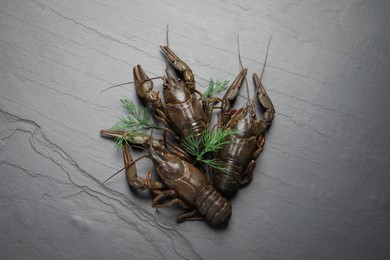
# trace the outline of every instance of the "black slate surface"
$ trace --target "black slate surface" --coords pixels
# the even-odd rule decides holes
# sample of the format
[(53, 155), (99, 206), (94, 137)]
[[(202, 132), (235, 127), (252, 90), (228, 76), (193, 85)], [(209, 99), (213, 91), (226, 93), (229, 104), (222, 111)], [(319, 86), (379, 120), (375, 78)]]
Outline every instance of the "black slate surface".
[[(35, 1), (0, 1), (0, 259), (332, 259), (388, 259), (390, 234), (389, 135), (390, 83), (388, 14), (390, 10), (389, 1), (240, 1), (109, 1)], [(233, 215), (227, 229), (213, 229), (203, 222), (175, 223), (175, 216), (183, 210), (177, 208), (155, 211), (150, 205), (150, 193), (137, 194), (130, 190), (123, 175), (115, 178), (104, 186), (100, 183), (123, 166), (121, 153), (114, 150), (112, 141), (100, 138), (99, 129), (111, 127), (124, 112), (119, 101), (123, 97), (136, 98), (133, 87), (129, 86), (100, 93), (107, 86), (132, 80), (132, 67), (141, 63), (151, 76), (162, 75), (166, 63), (158, 47), (165, 42), (165, 25), (170, 24), (170, 46), (193, 68), (200, 91), (204, 91), (210, 77), (232, 80), (239, 71), (236, 36), (239, 32), (242, 58), (249, 74), (261, 72), (269, 36), (274, 33), (263, 82), (276, 107), (276, 116), (267, 137), (264, 151), (258, 160), (253, 182), (233, 199)], [(144, 159), (137, 166), (140, 175), (153, 168), (150, 161)], [(246, 101), (242, 95), (238, 105)]]

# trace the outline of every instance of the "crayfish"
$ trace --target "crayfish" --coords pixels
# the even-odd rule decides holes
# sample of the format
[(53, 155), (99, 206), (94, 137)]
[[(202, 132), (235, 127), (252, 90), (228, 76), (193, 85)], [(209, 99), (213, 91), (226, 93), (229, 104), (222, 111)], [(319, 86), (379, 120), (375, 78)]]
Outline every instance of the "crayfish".
[(222, 195), (230, 196), (236, 193), (239, 188), (249, 183), (252, 179), (257, 157), (262, 151), (265, 140), (264, 133), (270, 125), (274, 117), (275, 111), (274, 107), (261, 81), (265, 66), (268, 54), (268, 50), (271, 39), (271, 37), (267, 48), (267, 52), (262, 72), (260, 78), (255, 72), (253, 75), (257, 97), (264, 112), (262, 120), (257, 120), (255, 108), (256, 101), (255, 97), (251, 102), (248, 95), (248, 100), (244, 107), (237, 110), (231, 108), (236, 98), (246, 75), (247, 69), (242, 69), (227, 91), (222, 99), (221, 114), (221, 119), (218, 126), (223, 129), (235, 130), (236, 132), (228, 137), (228, 142), (214, 155), (225, 164), (228, 170), (223, 172), (217, 169), (212, 169), (213, 185)]
[[(156, 208), (163, 208), (178, 205), (190, 211), (177, 217), (177, 221), (196, 220), (201, 220), (205, 219), (213, 225), (222, 225), (227, 223), (231, 217), (232, 209), (230, 202), (228, 201), (212, 187), (205, 174), (198, 169), (179, 153), (168, 150), (163, 140), (156, 140), (144, 134), (135, 132), (130, 136), (125, 138), (125, 142), (123, 149), (125, 167), (128, 183), (133, 187), (142, 190), (147, 189), (151, 190), (157, 195), (152, 201), (152, 206)], [(141, 147), (148, 152), (148, 156), (153, 162), (161, 181), (152, 180), (150, 171), (147, 179), (143, 179), (137, 176), (135, 170), (131, 167), (133, 161), (129, 152), (127, 143)], [(100, 134), (105, 137), (114, 138), (122, 138), (129, 133), (109, 130), (101, 130)], [(162, 204), (158, 202), (169, 197), (173, 198), (169, 202)]]
[[(155, 118), (162, 122), (166, 128), (164, 129), (178, 140), (186, 136), (190, 133), (198, 137), (202, 135), (210, 120), (212, 110), (209, 105), (216, 99), (206, 99), (203, 94), (196, 90), (194, 76), (189, 66), (183, 61), (167, 46), (160, 46), (163, 52), (174, 67), (182, 76), (182, 79), (173, 77), (170, 72), (166, 69), (166, 75), (162, 77), (163, 81), (163, 93), (165, 104), (165, 108), (157, 90), (152, 92), (154, 85), (140, 65), (135, 66), (133, 70), (135, 86), (138, 96), (150, 106), (154, 111)], [(195, 94), (199, 95), (201, 102), (197, 99)]]

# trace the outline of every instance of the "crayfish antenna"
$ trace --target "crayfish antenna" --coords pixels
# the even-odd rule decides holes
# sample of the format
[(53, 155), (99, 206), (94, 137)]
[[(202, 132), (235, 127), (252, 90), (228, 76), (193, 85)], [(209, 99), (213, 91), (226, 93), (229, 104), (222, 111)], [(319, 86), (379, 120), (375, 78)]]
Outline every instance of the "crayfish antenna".
[(105, 92), (107, 90), (117, 87), (130, 84), (134, 84), (135, 82), (133, 81), (131, 82), (122, 83), (108, 87), (102, 90), (101, 93)]
[(273, 31), (272, 33), (269, 40), (267, 47), (265, 60), (263, 66), (262, 71), (260, 76), (260, 80), (261, 80), (265, 70), (266, 63), (267, 63), (269, 48), (272, 38), (273, 34)]
[(124, 167), (122, 168), (116, 172), (108, 178), (103, 182), (101, 183), (103, 184), (107, 182), (109, 180), (115, 176), (127, 167)]
[(124, 170), (130, 167), (140, 160), (148, 156), (146, 155), (144, 155), (140, 157), (135, 160), (134, 160), (126, 166), (122, 168), (116, 172), (108, 178), (103, 182), (101, 183), (103, 184), (107, 182), (109, 180), (115, 176), (123, 170)]
[[(131, 81), (131, 82), (122, 83), (115, 85), (109, 87), (102, 90), (101, 93), (102, 93), (110, 89), (121, 86), (125, 85), (134, 84), (135, 84), (135, 81)], [(157, 77), (153, 77), (140, 82), (140, 84), (141, 84), (147, 81), (151, 81), (157, 79), (163, 79), (163, 77), (159, 76)]]
[(152, 145), (153, 131), (153, 127), (151, 130), (151, 133), (148, 139), (149, 139), (149, 147), (151, 151), (152, 149)]
[[(169, 36), (168, 38), (169, 30), (169, 24), (167, 24), (166, 29), (166, 40), (167, 46), (169, 49)], [(168, 57), (166, 54), (166, 68), (165, 70), (167, 74), (168, 72), (168, 66), (169, 64)]]
[[(239, 38), (239, 34), (238, 33), (237, 38), (238, 52), (238, 56), (241, 69), (242, 70), (244, 69), (243, 64), (241, 59), (240, 48)], [(245, 76), (244, 80), (245, 80), (247, 96), (247, 101), (248, 105), (250, 103), (250, 99), (249, 88), (246, 76)]]

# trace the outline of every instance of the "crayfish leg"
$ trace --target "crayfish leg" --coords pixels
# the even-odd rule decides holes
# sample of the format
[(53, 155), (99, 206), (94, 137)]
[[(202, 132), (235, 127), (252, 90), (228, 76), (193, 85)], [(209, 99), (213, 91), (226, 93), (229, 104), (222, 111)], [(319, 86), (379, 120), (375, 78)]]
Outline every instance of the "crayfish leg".
[[(159, 208), (166, 208), (171, 207), (175, 205), (178, 205), (183, 208), (189, 208), (189, 206), (184, 202), (178, 198), (177, 199), (177, 195), (176, 191), (172, 190), (167, 190), (161, 191), (157, 190), (153, 192), (157, 194), (157, 195), (152, 201), (152, 207)], [(158, 201), (168, 197), (174, 197), (173, 199), (168, 202), (164, 204), (159, 204)]]
[(253, 171), (256, 165), (256, 161), (258, 157), (263, 150), (263, 147), (265, 142), (265, 138), (264, 136), (260, 136), (258, 139), (257, 144), (257, 148), (255, 152), (254, 151), (252, 159), (249, 163), (242, 177), (240, 182), (240, 186), (242, 187), (250, 183), (253, 177)]
[(153, 190), (158, 189), (162, 189), (166, 186), (163, 183), (158, 181), (152, 180), (150, 171), (148, 174), (148, 177), (145, 179), (142, 178), (137, 176), (136, 166), (135, 165), (127, 144), (123, 144), (123, 153), (125, 168), (126, 175), (128, 183), (130, 186), (136, 189), (143, 190), (148, 189)]
[(176, 219), (178, 221), (176, 222), (191, 221), (200, 221), (205, 220), (205, 217), (201, 215), (197, 209), (195, 209), (195, 210), (178, 215)]

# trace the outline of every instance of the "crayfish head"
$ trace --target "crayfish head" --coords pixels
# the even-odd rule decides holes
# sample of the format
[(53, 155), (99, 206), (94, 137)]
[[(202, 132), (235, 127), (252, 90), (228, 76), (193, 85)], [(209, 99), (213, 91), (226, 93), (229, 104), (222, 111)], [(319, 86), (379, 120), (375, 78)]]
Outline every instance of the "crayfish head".
[(167, 77), (163, 77), (164, 84), (163, 82), (163, 92), (164, 98), (166, 103), (175, 104), (183, 103), (184, 102), (188, 100), (191, 96), (191, 92), (187, 89), (185, 85), (181, 80), (177, 79), (169, 74), (170, 73), (167, 73)]
[(230, 128), (238, 131), (236, 135), (238, 136), (245, 137), (255, 136), (257, 135), (256, 131), (257, 127), (256, 113), (255, 115), (254, 105), (248, 104), (236, 112), (229, 124)]
[(162, 180), (166, 179), (170, 180), (174, 180), (180, 178), (183, 174), (183, 164), (179, 158), (169, 153), (162, 152), (158, 151), (151, 151), (151, 158), (153, 161), (156, 167), (156, 169), (158, 173)]

